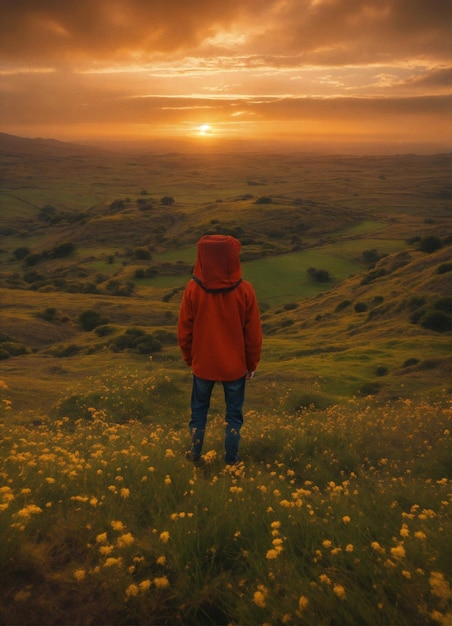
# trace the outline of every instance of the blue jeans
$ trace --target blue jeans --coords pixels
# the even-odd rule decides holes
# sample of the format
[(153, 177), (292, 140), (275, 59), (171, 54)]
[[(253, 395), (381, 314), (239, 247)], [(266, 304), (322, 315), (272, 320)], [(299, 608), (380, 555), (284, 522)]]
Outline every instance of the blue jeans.
[[(235, 381), (222, 381), (226, 406), (225, 458), (226, 463), (235, 463), (238, 459), (238, 452), (240, 437), (240, 430), (243, 423), (243, 408), (245, 393), (245, 376)], [(193, 381), (191, 401), (191, 420), (189, 424), (190, 432), (192, 437), (191, 456), (193, 460), (197, 460), (201, 455), (211, 395), (215, 381), (207, 380), (193, 376)]]

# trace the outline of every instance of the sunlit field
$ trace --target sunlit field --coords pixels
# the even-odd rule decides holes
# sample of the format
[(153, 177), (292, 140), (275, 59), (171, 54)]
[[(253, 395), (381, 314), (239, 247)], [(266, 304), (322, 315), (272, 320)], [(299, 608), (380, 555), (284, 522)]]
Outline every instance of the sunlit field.
[[(223, 465), (223, 418), (214, 410), (209, 425), (202, 465), (194, 466), (183, 457), (189, 441), (186, 424), (159, 411), (152, 415), (152, 397), (170, 386), (170, 379), (154, 377), (123, 380), (124, 390), (111, 388), (108, 381), (77, 396), (77, 402), (62, 401), (56, 409), (58, 416), (16, 419), (6, 383), (1, 383), (0, 514), (1, 624), (269, 625), (433, 625), (451, 623), (450, 495), (450, 408), (445, 398), (432, 402), (401, 400), (385, 405), (365, 397), (321, 411), (310, 407), (292, 415), (282, 411), (247, 411), (241, 445), (242, 463), (229, 469)], [(127, 407), (134, 397), (148, 397), (148, 418), (127, 421), (121, 402)], [(96, 391), (97, 405), (89, 405)]]

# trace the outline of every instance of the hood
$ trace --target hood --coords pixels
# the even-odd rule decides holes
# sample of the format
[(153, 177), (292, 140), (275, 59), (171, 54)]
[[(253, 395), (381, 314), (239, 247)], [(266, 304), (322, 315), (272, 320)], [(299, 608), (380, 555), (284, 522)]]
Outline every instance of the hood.
[(197, 256), (194, 271), (194, 278), (201, 283), (202, 287), (207, 290), (228, 289), (235, 287), (241, 279), (241, 267), (239, 255), (241, 246), (240, 241), (229, 235), (206, 235), (199, 240)]

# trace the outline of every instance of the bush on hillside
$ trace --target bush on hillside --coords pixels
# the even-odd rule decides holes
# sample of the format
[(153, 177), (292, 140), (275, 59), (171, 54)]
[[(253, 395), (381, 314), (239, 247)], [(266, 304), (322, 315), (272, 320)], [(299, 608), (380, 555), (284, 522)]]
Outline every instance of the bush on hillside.
[(112, 295), (117, 296), (122, 296), (126, 297), (131, 295), (136, 287), (133, 282), (122, 283), (117, 280), (110, 280), (106, 286), (107, 291)]
[(92, 331), (98, 326), (106, 324), (107, 320), (105, 320), (99, 312), (89, 309), (80, 314), (78, 318), (78, 322), (84, 331)]
[(372, 266), (378, 261), (386, 255), (378, 253), (379, 252), (375, 249), (370, 249), (368, 250), (364, 250), (362, 253), (362, 259), (365, 264), (369, 266)]
[(52, 322), (56, 321), (55, 320), (57, 311), (56, 308), (52, 307), (48, 307), (43, 311), (36, 313), (36, 317), (45, 321)]
[(272, 204), (272, 198), (268, 196), (262, 196), (256, 199), (255, 204)]
[(354, 308), (355, 312), (359, 313), (366, 312), (368, 309), (367, 304), (363, 302), (359, 302), (355, 304)]
[(352, 304), (353, 303), (349, 300), (344, 300), (338, 304), (335, 309), (336, 312), (339, 312), (343, 310)]
[(30, 249), (26, 246), (22, 246), (22, 247), (17, 248), (13, 251), (13, 255), (16, 260), (23, 260), (30, 253)]
[(419, 363), (419, 359), (415, 358), (416, 357), (412, 357), (408, 359), (403, 363), (403, 364), (404, 367), (408, 367), (416, 365)]
[(145, 260), (149, 260), (151, 259), (151, 255), (150, 251), (146, 248), (142, 247), (135, 248), (134, 255), (135, 259)]
[(8, 357), (19, 356), (25, 354), (27, 354), (28, 350), (23, 344), (11, 340), (1, 342), (0, 346), (2, 350), (8, 354)]
[(419, 249), (424, 252), (428, 253), (432, 253), (441, 248), (443, 244), (440, 238), (433, 235), (429, 235), (422, 238), (419, 243)]
[(440, 310), (432, 310), (434, 311), (427, 312), (425, 316), (423, 316), (420, 323), (422, 327), (438, 332), (448, 332), (452, 330), (452, 316), (447, 314)]
[(97, 336), (102, 337), (112, 334), (115, 332), (115, 328), (113, 326), (107, 325), (100, 325), (95, 328), (95, 332)]
[(441, 274), (446, 273), (452, 271), (452, 263), (450, 262), (448, 263), (444, 263), (438, 266), (437, 271), (438, 274)]
[(155, 352), (159, 352), (162, 348), (161, 341), (154, 336), (147, 333), (141, 329), (133, 327), (128, 329), (122, 334), (117, 337), (110, 342), (110, 348), (115, 352), (121, 352), (125, 350), (130, 350), (142, 354), (151, 354)]
[(319, 269), (312, 267), (307, 268), (307, 272), (310, 278), (316, 282), (325, 283), (323, 282), (327, 282), (332, 279), (328, 271), (323, 269)]
[(388, 274), (387, 270), (383, 268), (379, 268), (371, 271), (366, 275), (365, 275), (361, 281), (361, 285), (365, 285), (375, 280)]

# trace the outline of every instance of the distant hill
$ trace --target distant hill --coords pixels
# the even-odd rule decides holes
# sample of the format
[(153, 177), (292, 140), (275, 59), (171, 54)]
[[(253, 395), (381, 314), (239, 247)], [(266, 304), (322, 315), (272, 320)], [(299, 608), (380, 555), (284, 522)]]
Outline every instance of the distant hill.
[(11, 155), (25, 155), (33, 157), (54, 155), (55, 156), (71, 156), (82, 152), (93, 153), (99, 152), (99, 148), (60, 141), (52, 138), (29, 138), (21, 137), (0, 132), (0, 154), (4, 156)]

